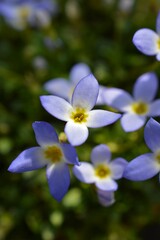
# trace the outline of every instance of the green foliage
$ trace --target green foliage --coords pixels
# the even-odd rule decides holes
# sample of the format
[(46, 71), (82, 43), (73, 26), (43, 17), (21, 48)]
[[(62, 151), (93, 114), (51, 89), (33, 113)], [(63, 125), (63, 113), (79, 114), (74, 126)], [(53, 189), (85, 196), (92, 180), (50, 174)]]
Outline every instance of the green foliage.
[[(27, 148), (37, 145), (32, 130), (32, 122), (39, 120), (51, 122), (58, 132), (63, 132), (64, 123), (58, 121), (46, 112), (40, 104), (39, 96), (44, 93), (43, 84), (50, 79), (57, 77), (67, 77), (71, 68), (75, 63), (84, 62), (90, 66), (94, 75), (101, 85), (122, 88), (130, 92), (135, 81), (138, 76), (148, 71), (155, 71), (160, 78), (160, 64), (152, 57), (148, 57), (140, 53), (132, 43), (132, 38), (135, 31), (143, 27), (154, 29), (159, 6), (159, 0), (135, 1), (132, 8), (128, 12), (119, 8), (119, 1), (95, 0), (84, 1), (68, 0), (69, 1), (59, 0), (59, 14), (53, 18), (52, 23), (48, 28), (38, 29), (29, 27), (22, 31), (15, 30), (5, 23), (1, 17), (0, 22), (0, 97), (0, 190), (0, 240), (80, 240), (84, 239), (101, 240), (146, 240), (151, 239), (160, 240), (160, 219), (159, 215), (160, 205), (160, 191), (157, 177), (144, 182), (133, 182), (123, 179), (119, 181), (119, 190), (115, 193), (116, 199), (115, 204), (108, 208), (99, 205), (94, 187), (81, 183), (72, 175), (70, 189), (61, 203), (57, 203), (50, 195), (44, 169), (33, 172), (18, 174), (8, 173), (7, 168), (20, 152)], [(135, 157), (148, 151), (143, 138), (143, 128), (133, 133), (125, 133), (118, 122), (110, 126), (100, 129), (91, 129), (89, 137), (85, 144), (76, 148), (80, 161), (89, 161), (91, 149), (102, 142), (109, 145), (114, 157), (121, 156), (129, 161)], [(45, 41), (49, 37), (53, 42), (50, 48), (46, 46)], [(38, 66), (39, 57), (43, 59), (45, 63), (43, 67)], [(102, 109), (108, 108), (102, 105)]]

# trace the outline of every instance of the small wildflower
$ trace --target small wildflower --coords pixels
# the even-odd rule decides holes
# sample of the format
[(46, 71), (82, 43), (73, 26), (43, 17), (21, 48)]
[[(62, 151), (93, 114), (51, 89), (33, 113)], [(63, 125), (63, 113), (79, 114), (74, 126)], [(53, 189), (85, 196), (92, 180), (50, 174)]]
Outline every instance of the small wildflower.
[(79, 165), (78, 158), (75, 149), (69, 144), (59, 142), (58, 137), (53, 127), (49, 123), (45, 122), (33, 122), (33, 128), (37, 142), (41, 146), (33, 147), (23, 151), (11, 164), (8, 169), (11, 172), (16, 173), (20, 173), (35, 170), (41, 168), (45, 166), (47, 167), (46, 172), (48, 182), (51, 194), (57, 201), (61, 201), (64, 196), (68, 190), (70, 183), (70, 176), (69, 171), (68, 164), (75, 164)]
[(79, 81), (74, 90), (72, 95), (71, 104), (64, 99), (56, 96), (41, 96), (41, 104), (50, 114), (59, 119), (67, 122), (64, 131), (70, 143), (74, 146), (80, 145), (85, 142), (88, 137), (88, 127), (95, 128), (105, 126), (111, 124), (117, 120), (121, 115), (117, 113), (112, 112), (103, 110), (91, 110), (94, 106), (96, 102), (98, 94), (99, 86), (97, 81), (94, 76), (91, 74), (83, 78)]
[(124, 177), (130, 180), (135, 181), (141, 181), (146, 180), (151, 178), (157, 174), (160, 173), (160, 124), (152, 118), (147, 122), (147, 123), (144, 130), (144, 137), (146, 144), (148, 147), (152, 152), (143, 154), (137, 157), (130, 162), (128, 164), (124, 172)]
[[(110, 162), (111, 158), (111, 153), (109, 149), (106, 145), (102, 144), (99, 145), (93, 148), (91, 155), (91, 162), (93, 163), (85, 162), (81, 162), (80, 166), (76, 167), (75, 165), (73, 168), (73, 172), (76, 177), (81, 181), (90, 184), (94, 183), (99, 192), (100, 196), (99, 194), (100, 199), (102, 199), (102, 195), (105, 197), (109, 196), (109, 195), (106, 193), (102, 191), (115, 191), (118, 189), (118, 185), (116, 181), (115, 180), (119, 179), (122, 177), (125, 166), (126, 168), (127, 161), (122, 158), (117, 158)], [(111, 194), (109, 198), (111, 200), (113, 200), (113, 194)]]
[(157, 17), (156, 24), (156, 31), (150, 30), (152, 29), (144, 28), (139, 30), (134, 34), (133, 39), (133, 43), (137, 48), (140, 51), (145, 54), (150, 56), (155, 55), (157, 60), (160, 61), (160, 12), (159, 12)]
[(137, 80), (134, 86), (133, 91), (133, 97), (127, 92), (121, 89), (115, 88), (111, 88), (104, 91), (104, 100), (106, 104), (124, 113), (122, 116), (121, 121), (122, 128), (127, 132), (135, 131), (136, 130), (140, 128), (145, 124), (147, 117), (152, 117), (159, 116), (160, 114), (160, 99), (154, 100), (153, 100), (157, 92), (158, 88), (158, 79), (156, 75), (152, 72), (148, 72), (140, 76)]

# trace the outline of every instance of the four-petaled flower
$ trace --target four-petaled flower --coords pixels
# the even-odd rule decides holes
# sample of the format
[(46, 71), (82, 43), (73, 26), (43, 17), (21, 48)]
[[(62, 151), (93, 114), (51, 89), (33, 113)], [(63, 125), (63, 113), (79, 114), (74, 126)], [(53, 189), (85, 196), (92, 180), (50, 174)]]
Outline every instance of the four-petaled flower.
[(124, 177), (130, 180), (135, 181), (142, 181), (151, 178), (160, 172), (160, 125), (158, 122), (151, 118), (147, 123), (144, 130), (144, 136), (146, 144), (152, 152), (143, 154), (137, 157), (130, 162), (128, 164), (124, 172)]
[(57, 201), (61, 201), (68, 189), (70, 184), (70, 176), (69, 171), (68, 164), (74, 164), (79, 165), (78, 158), (74, 147), (69, 144), (65, 143), (60, 143), (57, 135), (53, 127), (49, 123), (45, 122), (36, 122), (32, 124), (37, 142), (40, 146), (34, 147), (23, 151), (11, 164), (8, 169), (11, 172), (19, 173), (29, 171), (35, 170), (41, 168), (45, 166), (47, 167), (46, 172), (48, 182), (51, 194)]
[[(44, 89), (48, 91), (50, 94), (58, 96), (70, 102), (71, 102), (73, 92), (75, 87), (80, 80), (85, 77), (91, 73), (91, 70), (88, 65), (82, 62), (74, 65), (71, 69), (69, 76), (69, 80), (68, 80), (64, 78), (55, 78), (48, 81), (44, 84)], [(107, 88), (103, 86), (99, 86), (99, 92), (96, 104), (98, 105), (102, 105), (103, 104), (103, 100), (102, 95), (103, 89), (105, 89)]]
[(135, 46), (136, 46), (138, 50), (145, 54), (150, 56), (155, 55), (157, 60), (160, 61), (160, 12), (159, 12), (157, 17), (156, 24), (156, 32), (150, 29), (146, 28), (141, 29), (137, 31), (136, 32), (133, 37), (133, 42)]
[(157, 77), (154, 73), (150, 72), (142, 75), (138, 78), (134, 86), (133, 91), (133, 97), (127, 92), (121, 89), (115, 88), (111, 88), (104, 91), (104, 101), (105, 101), (107, 105), (111, 106), (116, 109), (124, 113), (121, 119), (121, 124), (123, 129), (127, 132), (135, 131), (136, 130), (140, 128), (145, 124), (147, 116), (148, 117), (152, 117), (159, 116), (160, 114), (160, 99), (155, 100), (153, 101), (154, 98), (158, 89), (158, 81)]
[[(122, 158), (117, 158), (110, 162), (111, 158), (111, 153), (107, 145), (101, 144), (95, 147), (94, 147), (91, 153), (91, 162), (93, 163), (85, 162), (81, 162), (80, 166), (74, 166), (73, 168), (73, 172), (76, 177), (81, 181), (90, 184), (94, 183), (97, 189), (104, 191), (116, 191), (118, 187), (116, 180), (121, 178), (123, 174), (125, 168), (127, 164), (127, 161)], [(112, 202), (114, 195), (110, 193), (110, 201), (108, 202)], [(104, 198), (107, 197), (107, 192), (106, 195), (104, 193)]]
[(51, 114), (55, 117), (59, 119), (67, 122), (64, 130), (70, 143), (75, 146), (80, 145), (85, 142), (88, 137), (88, 127), (95, 128), (105, 126), (114, 122), (122, 115), (108, 111), (102, 110), (91, 110), (94, 106), (96, 102), (98, 94), (99, 86), (97, 81), (94, 76), (91, 74), (83, 78), (79, 81), (74, 90), (71, 101), (71, 104), (64, 99), (56, 96), (41, 96), (41, 102), (43, 107)]

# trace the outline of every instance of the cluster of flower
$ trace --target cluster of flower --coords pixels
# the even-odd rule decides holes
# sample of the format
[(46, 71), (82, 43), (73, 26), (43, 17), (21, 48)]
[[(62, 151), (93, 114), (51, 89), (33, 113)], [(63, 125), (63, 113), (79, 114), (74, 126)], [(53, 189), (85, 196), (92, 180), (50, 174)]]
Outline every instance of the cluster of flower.
[(26, 28), (28, 24), (34, 27), (45, 27), (49, 25), (51, 21), (51, 16), (57, 12), (57, 5), (54, 1), (50, 0), (42, 0), (38, 1), (28, 0), (27, 1), (17, 0), (7, 1), (9, 0), (3, 0), (0, 4), (0, 16), (3, 16), (6, 22), (14, 28), (18, 30), (22, 30)]
[[(74, 174), (80, 181), (90, 184), (95, 184), (99, 201), (102, 205), (107, 206), (111, 205), (115, 201), (114, 197), (114, 193), (118, 188), (117, 179), (124, 178), (134, 181), (140, 181), (148, 179), (157, 174), (160, 170), (160, 124), (152, 118), (160, 115), (160, 99), (154, 100), (156, 94), (158, 89), (158, 79), (155, 73), (151, 72), (146, 73), (140, 76), (135, 83), (133, 91), (133, 97), (128, 93), (122, 89), (100, 86), (87, 65), (83, 63), (79, 63), (72, 68), (70, 74), (70, 81), (60, 78), (50, 80), (43, 87), (53, 95), (40, 96), (40, 101), (45, 110), (58, 119), (67, 122), (64, 129), (67, 139), (69, 143), (60, 141), (54, 128), (48, 122), (33, 122), (33, 128), (37, 142), (39, 146), (28, 149), (22, 152), (11, 164), (8, 170), (16, 173), (34, 170), (46, 166), (47, 178), (51, 194), (57, 201), (61, 201), (64, 196), (67, 192), (70, 184), (70, 177), (68, 164), (74, 165), (72, 169)], [(75, 147), (84, 143), (88, 137), (88, 128), (97, 128), (109, 125), (117, 121), (119, 118), (122, 126), (125, 132), (129, 132), (134, 131), (140, 128), (146, 123), (144, 130), (144, 138), (147, 145), (153, 153), (144, 153), (129, 162), (120, 157), (111, 161), (111, 153), (107, 145), (103, 144), (94, 147), (91, 153), (91, 163), (87, 162), (79, 162)], [(148, 29), (141, 29), (134, 34), (133, 41), (136, 47), (146, 54), (151, 55), (156, 55), (159, 61), (160, 45), (160, 38), (158, 34)], [(122, 113), (117, 113), (105, 110), (98, 109), (92, 110), (94, 105), (105, 104), (114, 108)], [(160, 33), (160, 13), (157, 19), (157, 32)], [(150, 118), (146, 124), (147, 117)]]

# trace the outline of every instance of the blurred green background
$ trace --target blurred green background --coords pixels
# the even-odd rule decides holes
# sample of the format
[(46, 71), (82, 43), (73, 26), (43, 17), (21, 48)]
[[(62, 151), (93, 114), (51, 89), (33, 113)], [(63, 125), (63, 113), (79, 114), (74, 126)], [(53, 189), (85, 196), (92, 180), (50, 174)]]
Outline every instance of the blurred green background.
[[(105, 86), (111, 86), (121, 88), (131, 92), (134, 83), (138, 76), (148, 71), (155, 71), (160, 78), (160, 63), (156, 62), (155, 57), (149, 57), (142, 54), (136, 49), (132, 42), (133, 35), (138, 29), (146, 27), (154, 30), (157, 15), (160, 5), (160, 1), (156, 0), (127, 1), (97, 0), (61, 0), (57, 1), (59, 8), (58, 13), (53, 17), (50, 26), (43, 28), (33, 28), (29, 26), (20, 32), (8, 25), (1, 16), (0, 21), (0, 127), (0, 240), (88, 240), (160, 240), (160, 188), (158, 177), (142, 182), (133, 182), (123, 179), (119, 181), (119, 190), (115, 193), (116, 203), (107, 208), (99, 204), (94, 186), (84, 184), (78, 181), (71, 172), (71, 187), (61, 203), (57, 203), (50, 195), (44, 169), (21, 174), (8, 173), (7, 168), (20, 152), (27, 148), (37, 145), (32, 128), (32, 122), (39, 120), (51, 122), (59, 133), (63, 131), (64, 123), (55, 119), (44, 110), (40, 104), (39, 96), (46, 93), (43, 88), (44, 83), (52, 78), (61, 77), (68, 78), (71, 67), (80, 61), (88, 64), (99, 83)], [(101, 143), (108, 144), (112, 152), (112, 158), (120, 156), (129, 161), (140, 154), (148, 151), (143, 138), (143, 128), (133, 133), (124, 133), (118, 121), (111, 126), (99, 129), (90, 129), (90, 135), (85, 144), (76, 148), (80, 161), (89, 161), (92, 148)], [(124, 1), (130, 3), (130, 7), (123, 6)], [(101, 106), (102, 109), (108, 109), (108, 106)]]

